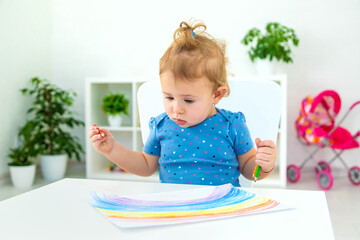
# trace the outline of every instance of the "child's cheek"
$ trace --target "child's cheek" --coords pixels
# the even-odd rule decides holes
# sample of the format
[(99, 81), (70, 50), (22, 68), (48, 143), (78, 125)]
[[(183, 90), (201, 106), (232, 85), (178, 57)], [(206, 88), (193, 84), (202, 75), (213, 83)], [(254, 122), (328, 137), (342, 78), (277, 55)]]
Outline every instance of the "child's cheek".
[(200, 106), (193, 106), (193, 108), (191, 110), (191, 114), (189, 114), (193, 121), (199, 123), (205, 120), (208, 116), (209, 112), (203, 105), (198, 105)]
[(165, 112), (169, 115), (171, 115), (172, 111), (171, 110), (171, 105), (165, 102), (164, 103)]

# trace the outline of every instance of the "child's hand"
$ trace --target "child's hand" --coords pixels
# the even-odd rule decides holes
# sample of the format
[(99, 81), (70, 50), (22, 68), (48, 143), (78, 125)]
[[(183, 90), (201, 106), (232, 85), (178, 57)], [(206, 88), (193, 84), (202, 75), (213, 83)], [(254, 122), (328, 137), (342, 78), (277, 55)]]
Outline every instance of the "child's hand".
[(115, 140), (109, 130), (104, 128), (100, 129), (96, 126), (92, 126), (89, 131), (88, 136), (95, 150), (100, 153), (105, 154), (111, 152), (111, 151), (115, 145)]
[(258, 137), (257, 139), (256, 137), (255, 142), (257, 146), (257, 151), (256, 156), (255, 163), (261, 167), (263, 172), (268, 173), (266, 172), (271, 172), (274, 167), (276, 160), (277, 151), (276, 150), (275, 143), (271, 140), (267, 140), (261, 141)]

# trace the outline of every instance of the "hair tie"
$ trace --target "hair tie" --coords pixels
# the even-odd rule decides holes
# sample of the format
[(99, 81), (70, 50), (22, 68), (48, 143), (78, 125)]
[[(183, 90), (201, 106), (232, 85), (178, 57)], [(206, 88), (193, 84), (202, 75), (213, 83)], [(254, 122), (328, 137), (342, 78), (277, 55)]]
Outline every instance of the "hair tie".
[(192, 32), (192, 36), (194, 39), (195, 36), (195, 32)]

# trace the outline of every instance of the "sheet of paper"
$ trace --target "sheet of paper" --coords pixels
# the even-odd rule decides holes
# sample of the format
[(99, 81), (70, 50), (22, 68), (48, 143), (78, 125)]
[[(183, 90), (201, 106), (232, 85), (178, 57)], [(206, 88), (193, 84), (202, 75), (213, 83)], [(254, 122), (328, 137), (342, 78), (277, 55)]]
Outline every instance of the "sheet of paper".
[(91, 204), (95, 208), (112, 223), (121, 228), (140, 227), (185, 223), (238, 216), (290, 209), (291, 207), (277, 201), (248, 192), (239, 188), (234, 187), (230, 184), (218, 186), (206, 186), (202, 188), (161, 193), (132, 196), (131, 198), (127, 197), (96, 192), (91, 192)]

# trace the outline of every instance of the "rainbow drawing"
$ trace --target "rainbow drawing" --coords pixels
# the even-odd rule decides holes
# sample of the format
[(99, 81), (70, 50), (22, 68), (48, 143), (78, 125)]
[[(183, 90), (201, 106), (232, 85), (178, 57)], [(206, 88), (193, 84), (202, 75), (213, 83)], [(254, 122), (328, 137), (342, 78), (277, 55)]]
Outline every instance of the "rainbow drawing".
[(122, 227), (134, 227), (182, 223), (228, 217), (257, 213), (275, 209), (280, 203), (277, 201), (262, 197), (239, 188), (234, 187), (230, 184), (217, 186), (210, 186), (186, 190), (137, 196), (130, 197), (123, 197), (115, 195), (91, 192), (92, 206), (95, 208), (111, 222), (117, 226)]

